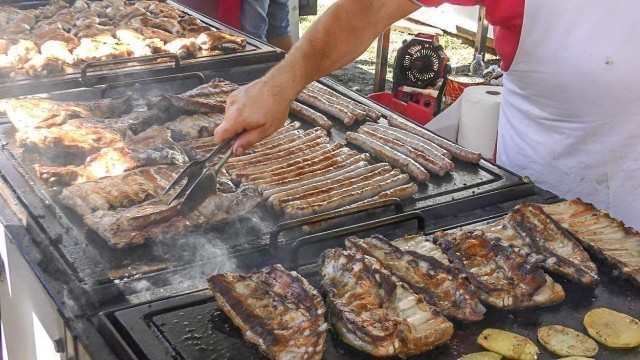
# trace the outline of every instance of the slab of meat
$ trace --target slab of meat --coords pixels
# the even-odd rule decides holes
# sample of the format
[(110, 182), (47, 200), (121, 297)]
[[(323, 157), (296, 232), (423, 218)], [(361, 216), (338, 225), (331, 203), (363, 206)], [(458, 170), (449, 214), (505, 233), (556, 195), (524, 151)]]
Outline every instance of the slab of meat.
[(410, 158), (400, 153), (377, 141), (357, 133), (348, 132), (346, 136), (346, 141), (354, 144), (368, 152), (403, 170), (420, 182), (428, 182), (430, 178), (429, 173), (420, 165)]
[(366, 136), (377, 141), (394, 150), (410, 158), (429, 171), (443, 177), (448, 172), (453, 169), (454, 164), (448, 160), (441, 161), (441, 159), (437, 159), (413, 148), (402, 142), (380, 134), (374, 130), (364, 127), (358, 128), (358, 133)]
[(204, 229), (211, 225), (225, 223), (231, 219), (235, 219), (256, 207), (261, 200), (262, 194), (257, 188), (250, 186), (244, 186), (234, 192), (226, 193), (219, 191), (215, 194), (210, 194), (197, 209), (185, 215), (180, 212), (181, 201), (174, 201), (171, 206), (167, 204), (173, 193), (143, 203), (135, 206), (108, 211), (100, 210), (84, 217), (85, 223), (103, 237), (111, 246), (118, 249), (141, 244), (150, 239), (162, 239), (181, 234)]
[(398, 356), (402, 357), (418, 354), (448, 341), (453, 333), (453, 325), (443, 317), (437, 309), (427, 303), (423, 296), (416, 294), (405, 284), (385, 270), (377, 260), (352, 252), (339, 249), (330, 249), (323, 253), (322, 288), (327, 295), (327, 304), (330, 311), (330, 319), (338, 333), (345, 342), (358, 349), (375, 356)]
[(631, 280), (635, 285), (640, 286), (640, 234), (637, 230), (626, 227), (623, 222), (612, 217), (608, 214), (579, 199), (575, 199), (542, 206), (543, 210), (570, 232), (587, 250), (600, 257), (617, 269), (621, 275)]
[(537, 260), (529, 256), (523, 251), (498, 241), (492, 241), (480, 231), (461, 231), (438, 232), (432, 237), (445, 252), (454, 265), (461, 269), (471, 283), (475, 286), (482, 301), (494, 307), (506, 309), (518, 309), (556, 304), (564, 300), (565, 294), (561, 286), (556, 283), (539, 268)]
[(405, 251), (395, 246), (382, 236), (374, 235), (365, 239), (350, 237), (345, 240), (346, 249), (357, 252), (361, 252), (365, 255), (377, 259), (388, 271), (410, 287), (416, 294), (423, 295), (429, 304), (438, 308), (445, 316), (466, 322), (473, 322), (482, 320), (485, 309), (480, 303), (478, 296), (473, 287), (454, 267), (443, 263), (436, 259), (411, 250)]
[(597, 284), (599, 280), (596, 266), (582, 247), (554, 220), (548, 215), (544, 211), (540, 206), (532, 204), (525, 204), (517, 206), (504, 218), (520, 237), (524, 239), (536, 253), (545, 257), (544, 267), (549, 271), (563, 275), (573, 281), (585, 286), (592, 286)]
[(74, 184), (96, 179), (106, 176), (112, 176), (144, 166), (159, 165), (186, 165), (194, 155), (190, 153), (189, 149), (184, 149), (171, 139), (169, 130), (159, 127), (154, 127), (126, 141), (122, 145), (103, 149), (99, 152), (89, 157), (82, 166), (50, 167), (36, 165), (36, 172), (39, 178), (51, 186)]
[(16, 140), (19, 146), (38, 152), (59, 165), (69, 165), (71, 158), (82, 158), (83, 162), (87, 157), (105, 148), (119, 146), (129, 137), (136, 135), (154, 125), (159, 125), (166, 121), (163, 114), (157, 111), (144, 111), (142, 112), (133, 112), (122, 117), (113, 119), (81, 118), (70, 120), (62, 125), (49, 128), (37, 128), (22, 130), (16, 134)]
[(179, 95), (161, 95), (158, 97), (146, 99), (146, 104), (149, 109), (156, 109), (169, 112), (183, 114), (184, 112), (193, 114), (198, 113), (224, 112), (228, 95), (232, 92), (238, 89), (238, 85), (222, 79), (213, 79), (210, 83), (203, 85)]
[(414, 134), (423, 138), (431, 142), (452, 154), (456, 158), (467, 162), (478, 163), (481, 159), (481, 154), (467, 149), (460, 146), (436, 135), (423, 128), (417, 126), (407, 121), (391, 116), (389, 116), (387, 120), (390, 125)]
[(242, 332), (246, 340), (258, 346), (261, 351), (271, 359), (288, 360), (302, 360), (321, 359), (325, 348), (325, 339), (328, 326), (324, 319), (326, 309), (318, 292), (306, 280), (296, 273), (287, 271), (280, 265), (274, 265), (258, 270), (254, 270), (246, 275), (230, 273), (211, 275), (208, 279), (209, 287), (220, 307)]
[(133, 111), (133, 96), (125, 96), (116, 98), (95, 101), (81, 102), (66, 102), (35, 98), (14, 99), (0, 100), (0, 111), (6, 114), (9, 119), (18, 130), (37, 128), (44, 128), (61, 125), (69, 120), (79, 118), (114, 118)]
[(224, 31), (220, 30), (214, 30), (210, 31), (202, 32), (196, 39), (197, 44), (204, 50), (211, 50), (219, 47), (226, 44), (232, 44), (236, 46), (241, 49), (244, 49), (246, 46), (246, 38), (229, 34)]
[(322, 128), (329, 131), (333, 128), (333, 123), (329, 120), (322, 114), (297, 102), (294, 101), (291, 106), (290, 111), (289, 111), (291, 115), (297, 116), (314, 125)]
[(429, 240), (428, 237), (422, 234), (410, 235), (392, 241), (392, 244), (405, 251), (414, 251), (426, 256), (434, 258), (444, 264), (448, 265), (452, 264), (449, 259), (442, 249)]
[(134, 206), (153, 199), (160, 195), (174, 179), (183, 168), (182, 166), (164, 166), (144, 167), (126, 172), (118, 176), (106, 177), (69, 186), (64, 189), (60, 196), (60, 201), (81, 215), (85, 216), (99, 210), (107, 211)]
[(172, 138), (176, 141), (185, 141), (214, 136), (215, 129), (222, 121), (223, 115), (216, 113), (211, 113), (209, 114), (197, 114), (189, 116), (182, 116), (175, 120), (165, 124), (165, 127), (171, 131)]

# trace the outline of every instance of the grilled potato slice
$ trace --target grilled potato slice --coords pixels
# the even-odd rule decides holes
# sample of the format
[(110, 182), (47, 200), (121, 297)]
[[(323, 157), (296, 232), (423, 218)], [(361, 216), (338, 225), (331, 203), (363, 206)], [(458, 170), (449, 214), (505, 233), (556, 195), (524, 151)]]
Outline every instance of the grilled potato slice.
[(485, 351), (483, 352), (478, 352), (465, 355), (461, 358), (458, 360), (499, 360), (503, 359), (503, 356), (493, 352)]
[(532, 341), (527, 338), (517, 334), (497, 329), (489, 328), (483, 331), (479, 336), (477, 341), (480, 345), (489, 350), (504, 356), (509, 359), (524, 360), (536, 360), (538, 356), (539, 352), (538, 348)]
[(640, 345), (640, 321), (628, 315), (605, 308), (598, 308), (590, 311), (585, 315), (583, 322), (590, 336), (600, 343), (613, 348), (632, 348)]
[(594, 357), (598, 350), (598, 346), (596, 342), (587, 336), (570, 328), (557, 325), (552, 325), (539, 328), (537, 333), (539, 342), (550, 351), (559, 356), (577, 356)]

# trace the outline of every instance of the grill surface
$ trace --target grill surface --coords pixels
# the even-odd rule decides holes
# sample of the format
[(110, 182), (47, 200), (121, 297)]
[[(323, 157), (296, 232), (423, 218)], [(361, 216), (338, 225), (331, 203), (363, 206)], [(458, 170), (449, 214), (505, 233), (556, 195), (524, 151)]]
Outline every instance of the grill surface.
[[(264, 64), (271, 66), (284, 57), (284, 52), (272, 46), (262, 42), (225, 25), (202, 14), (174, 2), (168, 1), (167, 3), (200, 20), (205, 24), (216, 29), (223, 30), (233, 35), (241, 35), (247, 38), (246, 50), (233, 50), (220, 55), (204, 56), (193, 59), (181, 60), (178, 65), (166, 56), (160, 56), (161, 60), (136, 63), (136, 58), (131, 57), (124, 65), (109, 65), (87, 68), (85, 80), (81, 76), (79, 68), (42, 78), (35, 78), (27, 76), (16, 79), (7, 77), (0, 79), (0, 98), (5, 98), (35, 94), (42, 94), (64, 90), (105, 84), (134, 79), (141, 79), (188, 72), (226, 69)], [(46, 5), (49, 1), (29, 1), (27, 2), (10, 2), (5, 5), (26, 9), (35, 8)]]
[[(209, 291), (204, 291), (126, 309), (102, 314), (101, 320), (112, 324), (132, 350), (130, 357), (140, 359), (239, 359), (264, 358), (255, 347), (244, 341), (240, 332), (219, 308)], [(554, 277), (563, 287), (567, 294), (565, 301), (558, 305), (534, 310), (512, 311), (489, 309), (482, 322), (471, 324), (454, 322), (455, 333), (448, 344), (416, 357), (420, 359), (457, 359), (464, 354), (483, 350), (476, 343), (477, 336), (486, 328), (491, 327), (512, 331), (525, 336), (535, 341), (537, 329), (542, 326), (555, 324), (567, 326), (583, 332), (582, 319), (588, 310), (598, 307), (607, 307), (639, 318), (640, 312), (637, 301), (640, 296), (640, 289), (634, 287), (628, 282), (614, 277), (606, 266), (598, 262), (602, 277), (600, 285), (594, 289), (581, 287), (559, 278)], [(327, 338), (327, 347), (323, 359), (369, 359), (369, 356), (348, 346), (331, 330)], [(636, 359), (640, 354), (640, 349), (626, 350), (614, 350), (601, 345), (596, 359)], [(297, 269), (314, 286), (319, 289), (320, 279), (318, 264)], [(541, 351), (539, 359), (544, 360), (557, 358), (538, 345)], [(323, 249), (341, 244), (343, 237), (324, 244)], [(486, 221), (474, 222), (473, 227), (493, 220)], [(390, 238), (394, 237), (386, 231), (377, 229)], [(365, 237), (370, 232), (357, 234)]]

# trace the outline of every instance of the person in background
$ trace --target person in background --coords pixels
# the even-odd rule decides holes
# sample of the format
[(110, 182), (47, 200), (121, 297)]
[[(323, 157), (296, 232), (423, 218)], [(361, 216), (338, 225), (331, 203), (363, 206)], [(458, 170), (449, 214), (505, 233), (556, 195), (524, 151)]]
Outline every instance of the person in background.
[[(597, 0), (451, 0), (446, 2), (461, 5), (485, 5), (488, 21), (494, 25), (496, 48), (503, 61), (504, 85), (499, 124), (497, 157), (499, 163), (522, 175), (527, 175), (539, 186), (566, 198), (579, 197), (625, 222), (629, 226), (640, 229), (640, 86), (637, 62), (640, 57), (640, 41), (628, 41), (628, 34), (640, 34), (640, 0), (620, 0), (614, 4)], [(214, 133), (218, 142), (242, 132), (234, 146), (234, 153), (238, 155), (282, 126), (292, 101), (307, 84), (349, 63), (365, 50), (385, 28), (423, 6), (439, 6), (445, 0), (339, 0), (320, 17), (297, 43), (287, 57), (262, 78), (238, 90), (229, 97), (224, 120)]]
[(243, 0), (241, 15), (242, 31), (256, 38), (288, 52), (291, 48), (293, 44), (289, 26), (289, 7), (288, 0)]

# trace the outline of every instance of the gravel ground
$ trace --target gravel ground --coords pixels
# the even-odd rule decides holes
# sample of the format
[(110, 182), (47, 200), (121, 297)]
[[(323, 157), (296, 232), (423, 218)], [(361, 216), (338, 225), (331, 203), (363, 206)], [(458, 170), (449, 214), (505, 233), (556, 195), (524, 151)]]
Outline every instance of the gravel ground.
[[(330, 77), (347, 87), (362, 94), (366, 95), (372, 92), (373, 87), (376, 53), (376, 42), (374, 42), (366, 51), (352, 63), (332, 73)], [(447, 35), (440, 36), (440, 42), (443, 46), (453, 68), (458, 68), (468, 65), (473, 59), (474, 48), (468, 41), (464, 41), (459, 38)], [(393, 64), (398, 48), (402, 45), (402, 41), (410, 39), (414, 35), (393, 30), (390, 35), (389, 58), (389, 65), (387, 71), (387, 89), (390, 90), (392, 82), (392, 74)], [(314, 20), (326, 10), (336, 0), (318, 0), (318, 15), (314, 16), (300, 17), (300, 30), (301, 36), (310, 27)]]

